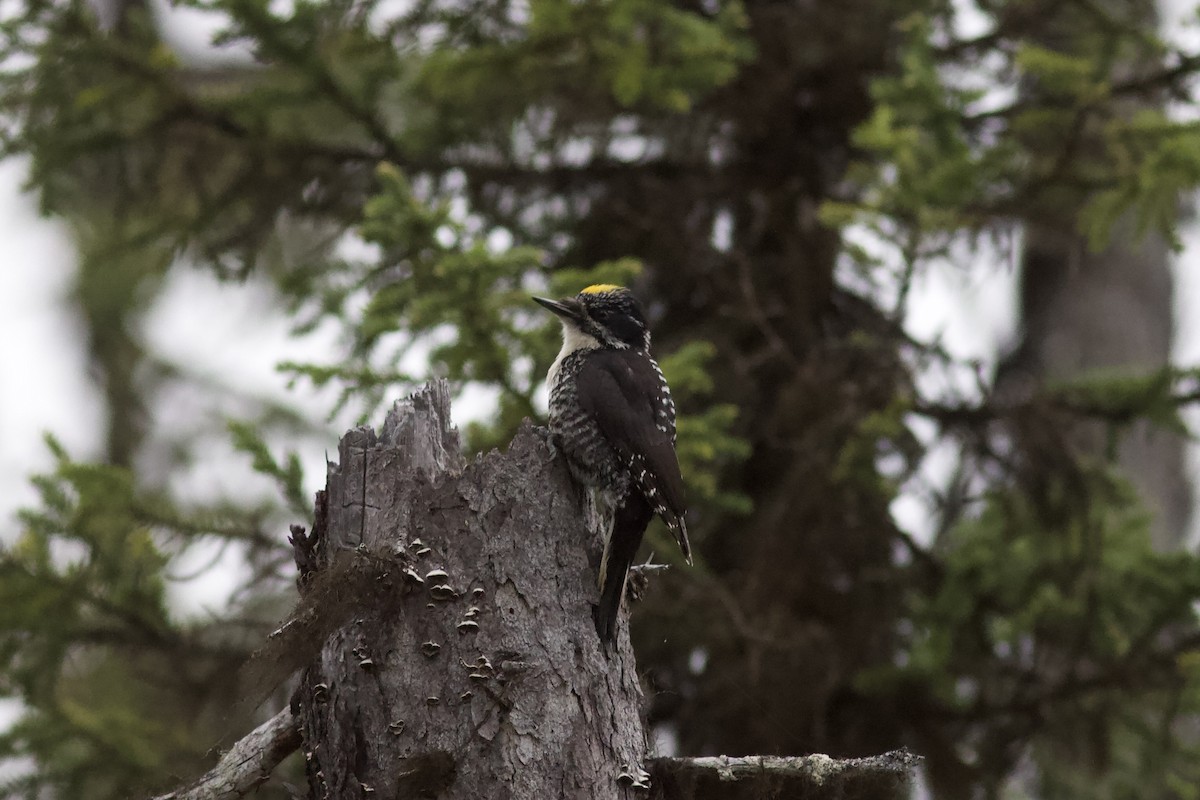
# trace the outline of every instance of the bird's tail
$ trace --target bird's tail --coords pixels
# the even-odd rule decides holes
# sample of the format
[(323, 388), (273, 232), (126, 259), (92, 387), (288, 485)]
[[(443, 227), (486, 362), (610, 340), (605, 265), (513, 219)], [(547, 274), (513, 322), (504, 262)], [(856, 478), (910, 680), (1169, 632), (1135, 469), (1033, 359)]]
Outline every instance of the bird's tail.
[(674, 535), (686, 562), (689, 566), (693, 564), (690, 544), (687, 533), (686, 525), (684, 521), (681, 517), (674, 517), (674, 524), (668, 523), (669, 528)]
[(677, 513), (668, 505), (660, 501), (654, 508), (654, 512), (660, 516), (674, 536), (688, 565), (693, 563), (690, 544), (687, 533), (686, 525), (682, 514)]
[(611, 531), (604, 544), (599, 577), (601, 592), (596, 615), (597, 630), (602, 642), (609, 643), (615, 639), (617, 619), (624, 594), (629, 570), (635, 560), (637, 551), (653, 513), (652, 509), (639, 492), (630, 492), (624, 503), (615, 510)]

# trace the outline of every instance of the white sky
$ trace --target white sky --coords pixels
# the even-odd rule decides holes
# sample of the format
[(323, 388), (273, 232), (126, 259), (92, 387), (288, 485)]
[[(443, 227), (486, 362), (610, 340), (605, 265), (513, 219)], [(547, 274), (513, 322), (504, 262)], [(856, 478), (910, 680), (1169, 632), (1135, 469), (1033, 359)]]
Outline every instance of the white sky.
[[(5, 290), (0, 297), (0, 418), (0, 542), (10, 542), (19, 533), (13, 512), (37, 501), (27, 477), (53, 468), (43, 435), (52, 431), (74, 458), (84, 459), (98, 455), (103, 442), (103, 400), (87, 372), (85, 355), (68, 297), (75, 260), (68, 233), (60, 223), (39, 217), (32, 198), (21, 193), (26, 163), (15, 160), (0, 163), (0, 241), (6, 242)], [(330, 363), (338, 356), (336, 332), (331, 324), (300, 339), (290, 336), (290, 320), (277, 306), (269, 288), (262, 284), (223, 285), (203, 271), (176, 266), (142, 327), (151, 350), (197, 375), (288, 406), (329, 434), (310, 441), (280, 443), (279, 448), (299, 447), (310, 492), (323, 487), (326, 452), (335, 457), (339, 434), (354, 424), (354, 412), (346, 411), (331, 423), (326, 421), (337, 394), (331, 387), (319, 391), (301, 379), (293, 390), (274, 366), (284, 360)], [(257, 497), (275, 492), (273, 484), (250, 470), (247, 460), (223, 439), (202, 444), (195, 467), (172, 479), (172, 487), (197, 502), (226, 496)], [(229, 552), (217, 566), (186, 586), (172, 585), (174, 608), (185, 613), (220, 607), (241, 578), (236, 552)], [(181, 392), (153, 408), (155, 427), (194, 426), (238, 413), (237, 405)], [(488, 412), (488, 391), (468, 391), (453, 407), (453, 421), (460, 426)], [(185, 574), (208, 561), (217, 551), (201, 547), (190, 553), (175, 572)]]

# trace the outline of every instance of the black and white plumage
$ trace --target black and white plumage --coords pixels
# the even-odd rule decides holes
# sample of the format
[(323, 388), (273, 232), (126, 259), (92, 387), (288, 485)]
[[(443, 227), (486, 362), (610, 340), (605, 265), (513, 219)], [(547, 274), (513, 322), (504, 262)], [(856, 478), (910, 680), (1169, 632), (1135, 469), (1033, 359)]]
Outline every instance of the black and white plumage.
[(650, 520), (657, 513), (673, 532), (687, 561), (692, 561), (684, 518), (686, 507), (684, 486), (675, 450), (675, 410), (667, 382), (650, 353), (650, 334), (639, 304), (629, 290), (608, 284), (589, 287), (573, 298), (556, 301), (533, 298), (560, 317), (563, 327), (563, 348), (548, 373), (550, 428), (576, 479), (589, 489), (611, 526), (605, 540), (598, 581), (601, 589), (596, 625), (603, 641), (612, 641), (629, 570)]

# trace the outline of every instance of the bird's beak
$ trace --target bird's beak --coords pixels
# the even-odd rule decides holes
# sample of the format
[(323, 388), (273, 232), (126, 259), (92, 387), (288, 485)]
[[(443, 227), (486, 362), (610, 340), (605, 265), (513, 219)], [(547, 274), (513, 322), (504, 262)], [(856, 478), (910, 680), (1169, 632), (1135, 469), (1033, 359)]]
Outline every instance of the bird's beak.
[(552, 300), (540, 297), (532, 297), (534, 301), (546, 308), (561, 318), (578, 322), (582, 316), (582, 308), (578, 300), (574, 298), (566, 298), (562, 300)]

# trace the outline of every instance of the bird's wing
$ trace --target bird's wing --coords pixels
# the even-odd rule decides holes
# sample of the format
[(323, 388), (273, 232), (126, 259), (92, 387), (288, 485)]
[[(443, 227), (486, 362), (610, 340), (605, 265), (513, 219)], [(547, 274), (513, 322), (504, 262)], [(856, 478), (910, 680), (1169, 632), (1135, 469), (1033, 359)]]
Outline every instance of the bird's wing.
[(682, 519), (687, 508), (683, 481), (674, 446), (674, 411), (665, 382), (650, 360), (631, 351), (603, 351), (587, 359), (577, 378), (580, 398), (585, 410), (596, 422), (606, 439), (627, 462), (633, 477), (654, 509), (676, 533), (685, 554), (690, 555)]

